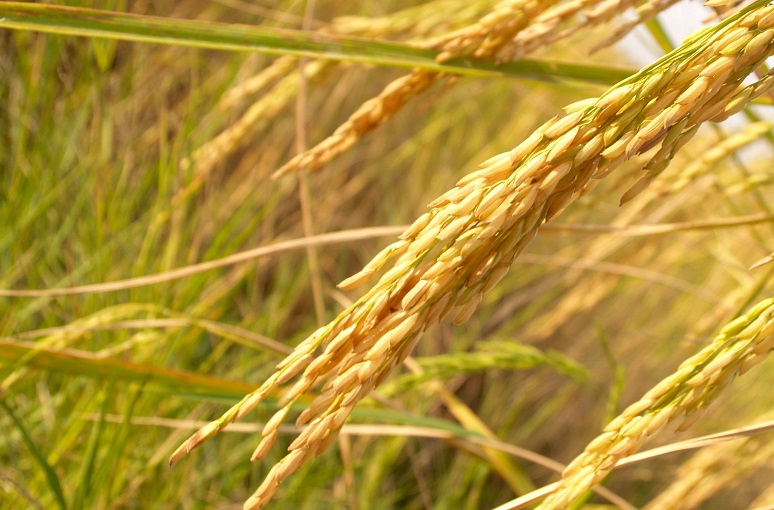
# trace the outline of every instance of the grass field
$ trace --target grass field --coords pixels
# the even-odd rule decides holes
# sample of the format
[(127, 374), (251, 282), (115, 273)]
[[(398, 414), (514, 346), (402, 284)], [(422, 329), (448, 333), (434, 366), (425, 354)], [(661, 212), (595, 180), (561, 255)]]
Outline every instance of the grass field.
[[(707, 7), (707, 32), (673, 42), (656, 15), (677, 1), (472, 1), (386, 2), (90, 1), (56, 4), (0, 3), (0, 486), (0, 509), (190, 509), (258, 507), (302, 509), (492, 509), (557, 481), (562, 485), (540, 508), (774, 509), (774, 448), (767, 425), (774, 411), (770, 352), (774, 339), (772, 236), (774, 225), (772, 78), (764, 61), (774, 53), (774, 8), (763, 1)], [(635, 26), (665, 56), (643, 70), (634, 69), (617, 41)], [(215, 438), (212, 430), (183, 442), (234, 406), (219, 424), (240, 420)], [(743, 427), (742, 437), (716, 437), (684, 450), (684, 441)], [(169, 459), (180, 445), (194, 446), (209, 438), (170, 467)], [(628, 455), (658, 447), (665, 450), (626, 466)], [(293, 424), (299, 416), (311, 424), (305, 431)], [(268, 380), (254, 400), (241, 400)]]

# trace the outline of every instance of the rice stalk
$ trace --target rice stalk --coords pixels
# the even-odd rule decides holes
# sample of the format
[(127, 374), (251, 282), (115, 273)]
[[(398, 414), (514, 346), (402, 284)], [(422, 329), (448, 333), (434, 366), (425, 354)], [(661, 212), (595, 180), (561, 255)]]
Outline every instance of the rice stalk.
[(425, 330), (445, 319), (457, 325), (465, 322), (475, 311), (483, 296), (505, 276), (515, 258), (525, 249), (543, 223), (552, 219), (588, 188), (591, 182), (612, 173), (623, 161), (658, 147), (644, 168), (645, 174), (622, 198), (623, 203), (642, 191), (704, 122), (722, 120), (774, 85), (774, 76), (769, 74), (747, 86), (740, 83), (774, 52), (774, 6), (759, 0), (743, 11), (687, 40), (681, 47), (598, 97), (566, 106), (566, 115), (551, 119), (513, 150), (493, 157), (458, 182), (456, 187), (430, 203), (430, 209), (360, 272), (339, 284), (346, 290), (368, 281), (391, 260), (393, 265), (362, 298), (300, 344), (265, 382), (219, 418), (197, 432), (174, 452), (170, 459), (173, 463), (232, 422), (245, 416), (268, 396), (282, 390), (281, 409), (268, 421), (252, 460), (262, 459), (276, 440), (278, 426), (287, 419), (292, 405), (303, 395), (321, 386), (318, 395), (296, 421), (297, 425), (309, 424), (290, 446), (288, 454), (273, 467), (254, 495), (245, 504), (245, 508), (260, 508), (270, 500), (283, 480), (330, 445), (357, 402), (370, 393), (404, 360)]
[(576, 457), (566, 468), (559, 484), (550, 495), (538, 508), (544, 510), (565, 508), (584, 492), (604, 479), (615, 467), (620, 460), (636, 452), (644, 442), (670, 422), (685, 417), (677, 430), (685, 430), (698, 420), (709, 405), (736, 376), (743, 374), (766, 358), (774, 345), (774, 299), (769, 298), (757, 304), (745, 314), (728, 324), (708, 346), (681, 364), (677, 371), (657, 384), (638, 401), (631, 405), (606, 426), (602, 434), (590, 442), (583, 453)]

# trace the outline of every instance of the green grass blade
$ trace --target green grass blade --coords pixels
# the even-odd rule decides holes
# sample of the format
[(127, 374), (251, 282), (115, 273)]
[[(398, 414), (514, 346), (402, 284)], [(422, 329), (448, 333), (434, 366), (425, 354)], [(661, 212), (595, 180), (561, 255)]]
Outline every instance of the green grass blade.
[(645, 26), (660, 48), (666, 53), (671, 52), (675, 46), (658, 18), (654, 18), (645, 22)]
[(105, 423), (105, 416), (108, 410), (109, 402), (108, 396), (113, 394), (114, 388), (113, 380), (110, 380), (102, 396), (102, 403), (99, 416), (90, 433), (79, 478), (78, 486), (72, 501), (71, 508), (87, 508), (86, 503), (94, 486), (93, 477), (98, 451)]
[[(110, 500), (120, 489), (122, 480), (114, 475), (119, 470), (127, 448), (132, 438), (131, 420), (142, 394), (142, 386), (129, 398), (125, 407), (125, 411), (119, 426), (108, 440), (110, 446), (94, 476), (94, 486), (101, 488), (100, 498), (94, 506), (107, 507)], [(108, 422), (107, 415), (99, 417), (102, 421)]]
[(591, 373), (581, 365), (561, 353), (551, 350), (544, 352), (532, 346), (512, 341), (498, 341), (480, 342), (476, 352), (460, 352), (416, 358), (416, 362), (422, 367), (423, 373), (403, 375), (384, 385), (383, 389), (386, 393), (406, 391), (433, 379), (450, 379), (461, 374), (485, 373), (491, 370), (523, 370), (541, 367), (546, 367), (577, 382), (586, 383), (591, 379)]
[(416, 68), (447, 73), (474, 76), (513, 76), (552, 81), (559, 79), (570, 79), (599, 84), (611, 85), (630, 76), (634, 70), (599, 66), (525, 60), (498, 65), (492, 60), (458, 58), (442, 63), (436, 61), (437, 52), (400, 43), (338, 35), (331, 35), (293, 30), (147, 16), (92, 9), (10, 2), (0, 4), (0, 27), (49, 33), (155, 43), (220, 50), (254, 52), (366, 63), (376, 65)]
[(620, 405), (625, 383), (626, 371), (625, 367), (619, 363), (616, 357), (610, 341), (601, 324), (597, 324), (595, 327), (602, 351), (609, 366), (612, 376), (612, 380), (607, 403), (605, 416), (603, 419), (603, 426), (613, 420), (621, 410)]
[(0, 406), (10, 417), (20, 432), (23, 440), (37, 462), (43, 470), (51, 490), (54, 495), (58, 507), (62, 510), (66, 510), (67, 507), (59, 478), (53, 468), (48, 462), (42, 451), (40, 450), (27, 431), (24, 425), (4, 400), (0, 400)]
[(26, 363), (28, 367), (72, 374), (82, 376), (101, 378), (112, 378), (124, 380), (146, 382), (169, 388), (183, 390), (193, 393), (200, 392), (210, 392), (225, 396), (239, 398), (246, 393), (253, 390), (253, 385), (242, 382), (229, 380), (187, 372), (173, 370), (155, 366), (126, 362), (111, 358), (99, 357), (84, 351), (69, 349), (54, 349), (42, 348), (31, 343), (2, 340), (0, 344), (0, 361), (15, 362), (28, 356)]

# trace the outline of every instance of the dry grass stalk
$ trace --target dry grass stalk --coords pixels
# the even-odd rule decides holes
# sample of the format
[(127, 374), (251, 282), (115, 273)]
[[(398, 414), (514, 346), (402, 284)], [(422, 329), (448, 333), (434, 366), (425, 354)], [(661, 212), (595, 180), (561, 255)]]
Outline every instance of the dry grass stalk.
[(558, 215), (595, 179), (611, 173), (626, 159), (661, 145), (646, 168), (648, 174), (623, 197), (627, 200), (643, 189), (703, 122), (727, 116), (773, 85), (771, 75), (745, 88), (739, 84), (774, 51), (774, 7), (761, 2), (688, 40), (682, 47), (601, 96), (567, 106), (567, 115), (550, 120), (512, 151), (491, 158), (458, 182), (457, 186), (431, 203), (430, 210), (405, 231), (399, 240), (378, 254), (363, 270), (340, 285), (350, 289), (370, 279), (391, 260), (393, 265), (363, 297), (299, 345), (266, 382), (218, 419), (195, 434), (170, 457), (173, 463), (232, 422), (245, 416), (266, 397), (282, 389), (281, 408), (267, 424), (252, 459), (262, 458), (277, 438), (277, 427), (287, 418), (291, 406), (302, 395), (322, 385), (318, 395), (296, 422), (309, 425), (289, 447), (289, 454), (272, 468), (262, 485), (246, 503), (246, 508), (260, 508), (274, 495), (280, 483), (304, 463), (328, 447), (358, 401), (380, 384), (409, 353), (423, 331), (444, 319), (460, 325), (472, 315), (485, 294), (505, 276), (511, 264), (535, 236), (540, 225)]
[(677, 371), (659, 383), (605, 427), (604, 432), (590, 443), (582, 454), (575, 458), (564, 471), (562, 479), (555, 491), (539, 506), (541, 510), (566, 508), (572, 501), (605, 478), (621, 459), (636, 452), (648, 437), (656, 433), (668, 423), (686, 415), (678, 430), (685, 430), (698, 419), (706, 408), (725, 386), (731, 382), (737, 374), (742, 374), (766, 358), (774, 345), (774, 299), (767, 299), (757, 304), (745, 315), (738, 318), (725, 327), (711, 344), (681, 364)]
[(770, 461), (774, 448), (774, 444), (762, 437), (751, 437), (743, 440), (717, 444), (700, 450), (679, 468), (672, 483), (646, 506), (643, 510), (689, 510), (697, 508), (719, 491), (744, 479), (749, 472), (758, 470)]
[(753, 264), (750, 268), (752, 271), (752, 269), (756, 269), (768, 264), (774, 262), (774, 254), (770, 254), (760, 259)]

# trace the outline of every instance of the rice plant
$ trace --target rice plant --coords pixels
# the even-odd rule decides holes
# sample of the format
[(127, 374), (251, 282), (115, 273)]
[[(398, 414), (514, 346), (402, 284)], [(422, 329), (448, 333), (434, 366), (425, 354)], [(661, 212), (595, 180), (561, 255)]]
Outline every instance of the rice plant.
[[(771, 154), (770, 94), (774, 79), (765, 62), (774, 52), (774, 7), (768, 1), (708, 2), (703, 8), (674, 0), (522, 0), (371, 4), (186, 2), (167, 5), (90, 3), (64, 6), (7, 2), (1, 5), (0, 159), (3, 196), (0, 364), (3, 430), (0, 508), (209, 508), (496, 508), (629, 508), (755, 508), (769, 503), (772, 463), (764, 456), (745, 453), (768, 432), (768, 373), (758, 368), (772, 348), (770, 176), (764, 166)], [(664, 25), (688, 11), (701, 30), (676, 43)], [(652, 63), (636, 70), (626, 59), (643, 37), (652, 45)]]

